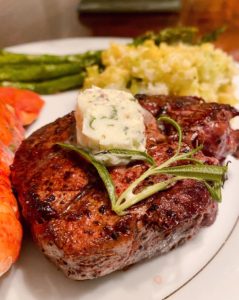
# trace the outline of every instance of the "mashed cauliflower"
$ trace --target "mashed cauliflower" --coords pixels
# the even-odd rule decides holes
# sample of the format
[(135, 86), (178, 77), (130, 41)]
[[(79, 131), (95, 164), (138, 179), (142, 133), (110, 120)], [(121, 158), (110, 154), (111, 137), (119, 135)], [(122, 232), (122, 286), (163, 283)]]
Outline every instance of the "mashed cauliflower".
[(105, 68), (100, 71), (97, 65), (92, 66), (87, 69), (87, 75), (84, 82), (84, 88), (88, 88), (94, 85), (103, 88), (113, 88), (125, 90), (130, 90), (133, 94), (140, 93), (174, 95), (192, 95), (199, 96), (210, 102), (214, 101), (224, 103), (234, 104), (236, 101), (234, 94), (234, 88), (232, 80), (237, 70), (233, 59), (221, 50), (214, 48), (213, 44), (191, 45), (182, 44), (174, 45), (160, 44), (160, 46), (156, 46), (153, 41), (149, 40), (138, 46), (128, 45), (121, 45), (112, 43), (109, 48), (102, 53), (102, 61)]

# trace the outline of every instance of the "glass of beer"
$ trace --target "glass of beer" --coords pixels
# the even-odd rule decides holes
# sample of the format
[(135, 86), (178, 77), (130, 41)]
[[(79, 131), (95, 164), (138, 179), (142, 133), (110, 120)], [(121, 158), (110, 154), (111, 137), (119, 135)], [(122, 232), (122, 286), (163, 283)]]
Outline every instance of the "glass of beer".
[(209, 0), (211, 1), (203, 0), (182, 0), (182, 6), (180, 18), (180, 24), (187, 26), (195, 26), (199, 28), (200, 32), (205, 33), (221, 27), (226, 25), (226, 32), (220, 36), (218, 40), (215, 44), (229, 53), (237, 60), (239, 61), (239, 0)]

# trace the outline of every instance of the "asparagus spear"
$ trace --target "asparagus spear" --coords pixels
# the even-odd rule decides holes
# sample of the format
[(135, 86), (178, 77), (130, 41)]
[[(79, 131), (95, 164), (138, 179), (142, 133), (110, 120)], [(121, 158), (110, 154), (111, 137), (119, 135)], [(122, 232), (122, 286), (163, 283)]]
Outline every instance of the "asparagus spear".
[(158, 32), (153, 32), (149, 31), (144, 34), (133, 39), (133, 45), (137, 46), (147, 40), (153, 40), (157, 46), (161, 43), (173, 44), (181, 42), (188, 44), (201, 44), (207, 42), (213, 42), (226, 30), (226, 26), (223, 26), (212, 31), (203, 36), (201, 36), (199, 31), (198, 28), (194, 27), (174, 27), (170, 28), (170, 27), (162, 30)]
[(51, 79), (68, 75), (79, 74), (82, 70), (82, 63), (65, 63), (63, 64), (47, 64), (29, 65), (25, 65), (3, 66), (0, 70), (0, 81), (38, 81)]
[(101, 51), (99, 50), (92, 51), (88, 51), (82, 54), (61, 55), (47, 55), (49, 54), (36, 55), (28, 54), (14, 53), (3, 50), (1, 50), (0, 53), (0, 65), (25, 64), (23, 65), (30, 64), (42, 63), (45, 64), (58, 64), (70, 62), (78, 62), (82, 64), (82, 66), (88, 66), (94, 64), (99, 64), (101, 60)]
[(4, 81), (0, 82), (0, 86), (9, 86), (24, 89), (28, 89), (41, 94), (51, 94), (71, 89), (82, 86), (85, 75), (85, 74), (86, 73), (82, 72), (80, 74), (67, 76), (58, 78), (53, 80), (49, 80), (40, 82), (18, 82)]

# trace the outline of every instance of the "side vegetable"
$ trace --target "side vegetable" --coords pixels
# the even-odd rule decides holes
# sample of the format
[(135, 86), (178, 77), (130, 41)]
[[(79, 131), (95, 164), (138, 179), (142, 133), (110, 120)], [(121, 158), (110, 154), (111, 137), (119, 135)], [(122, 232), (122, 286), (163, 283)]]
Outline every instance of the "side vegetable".
[[(0, 73), (0, 86), (8, 86), (27, 89), (43, 94), (50, 94), (75, 88), (82, 87), (86, 74), (87, 67), (96, 66), (101, 70), (104, 68), (101, 56), (102, 52), (101, 50), (89, 51), (81, 54), (59, 55), (52, 55), (46, 54), (38, 55), (14, 53), (2, 49), (0, 52), (0, 64), (1, 68)], [(200, 38), (198, 29), (193, 27), (179, 27), (177, 28), (168, 28), (156, 33), (150, 32), (136, 38), (132, 41), (131, 45), (137, 46), (144, 43), (146, 40), (150, 40), (158, 46), (162, 42), (166, 43), (169, 45), (181, 42), (188, 44), (196, 44), (211, 41), (218, 36), (219, 31), (215, 31), (210, 35), (204, 38)]]
[(88, 51), (82, 54), (62, 55), (63, 56), (45, 54), (41, 55), (33, 55), (7, 52), (9, 51), (2, 50), (0, 53), (0, 64), (1, 68), (0, 75), (0, 86), (7, 87), (12, 87), (31, 90), (41, 94), (51, 94), (75, 88), (82, 87), (86, 68), (95, 64), (101, 67), (101, 51), (98, 50), (94, 51)]

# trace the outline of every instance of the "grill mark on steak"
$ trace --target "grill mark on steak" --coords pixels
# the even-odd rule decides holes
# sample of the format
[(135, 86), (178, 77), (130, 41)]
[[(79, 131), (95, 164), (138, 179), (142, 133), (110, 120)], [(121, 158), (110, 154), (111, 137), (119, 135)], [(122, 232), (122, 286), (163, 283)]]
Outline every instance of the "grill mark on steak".
[[(70, 278), (81, 280), (103, 276), (116, 270), (124, 268), (141, 260), (165, 253), (183, 243), (197, 233), (202, 226), (208, 226), (214, 222), (217, 211), (217, 203), (213, 202), (204, 184), (194, 180), (183, 180), (178, 182), (169, 189), (155, 194), (130, 208), (128, 214), (120, 217), (111, 210), (108, 195), (95, 169), (73, 152), (66, 151), (54, 145), (57, 142), (74, 141), (75, 133), (75, 116), (71, 113), (40, 129), (23, 142), (16, 154), (12, 170), (12, 181), (22, 207), (24, 216), (30, 226), (34, 239), (47, 257), (55, 263)], [(169, 137), (159, 130), (155, 119), (150, 112), (145, 111), (144, 116), (146, 125), (147, 149), (159, 164), (171, 157), (177, 147), (177, 142), (173, 131), (169, 128)], [(121, 193), (127, 186), (148, 168), (147, 164), (142, 162), (134, 162), (126, 166), (109, 168), (109, 170), (116, 187), (117, 194)], [(200, 151), (197, 156), (202, 162), (210, 164), (218, 164), (218, 160), (213, 157), (207, 157)], [(144, 182), (144, 186), (162, 180), (162, 176), (155, 176)], [(182, 151), (189, 151), (192, 145), (183, 143)], [(158, 111), (157, 104), (146, 97), (148, 103)], [(193, 98), (191, 103), (204, 105), (201, 100)], [(180, 108), (184, 105), (180, 99), (175, 105)], [(188, 97), (184, 100), (189, 104), (192, 98)], [(138, 190), (143, 187), (139, 185)]]
[(92, 188), (92, 184), (89, 184), (86, 186), (70, 200), (67, 204), (62, 210), (60, 213), (60, 216), (64, 218), (66, 217), (69, 220), (75, 220), (80, 218), (81, 216), (81, 214), (76, 214), (71, 211), (71, 209), (75, 203), (79, 201), (89, 193), (91, 188)]

